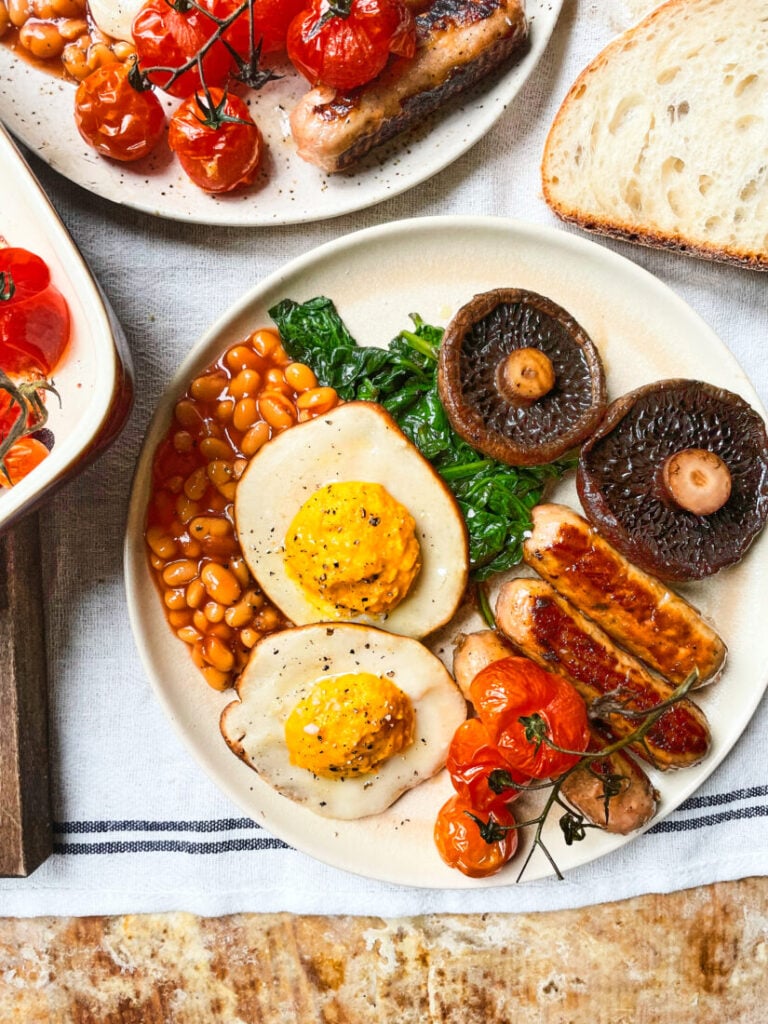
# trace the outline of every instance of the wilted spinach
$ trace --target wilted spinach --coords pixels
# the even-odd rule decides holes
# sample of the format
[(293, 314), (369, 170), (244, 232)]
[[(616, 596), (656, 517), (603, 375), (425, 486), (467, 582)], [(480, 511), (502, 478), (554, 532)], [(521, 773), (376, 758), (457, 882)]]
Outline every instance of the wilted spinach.
[(369, 400), (382, 405), (448, 484), (462, 511), (469, 534), (472, 578), (478, 582), (519, 563), (522, 557), (522, 542), (531, 525), (530, 510), (541, 500), (546, 486), (575, 464), (567, 458), (545, 466), (515, 468), (486, 457), (464, 442), (452, 428), (439, 397), (437, 385), (437, 358), (443, 330), (427, 324), (416, 314), (411, 314), (413, 330), (402, 330), (385, 349), (359, 346), (348, 331), (330, 299), (319, 296), (301, 304), (286, 298), (269, 311), (279, 330), (290, 358), (309, 364), (322, 385), (334, 387), (343, 400)]

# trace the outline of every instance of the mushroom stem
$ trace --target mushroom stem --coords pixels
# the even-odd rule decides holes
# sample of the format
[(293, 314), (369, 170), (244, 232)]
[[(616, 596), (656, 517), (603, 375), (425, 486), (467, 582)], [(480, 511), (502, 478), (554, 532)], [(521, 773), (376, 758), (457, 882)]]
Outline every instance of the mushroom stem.
[(731, 491), (731, 475), (727, 466), (717, 454), (707, 449), (683, 449), (666, 459), (662, 471), (662, 483), (669, 496), (679, 507), (696, 515), (706, 516), (718, 511), (729, 499)]
[(526, 402), (533, 402), (550, 392), (554, 386), (556, 378), (551, 360), (544, 352), (537, 348), (527, 347), (513, 350), (499, 366), (498, 375), (498, 382), (504, 394), (511, 399)]

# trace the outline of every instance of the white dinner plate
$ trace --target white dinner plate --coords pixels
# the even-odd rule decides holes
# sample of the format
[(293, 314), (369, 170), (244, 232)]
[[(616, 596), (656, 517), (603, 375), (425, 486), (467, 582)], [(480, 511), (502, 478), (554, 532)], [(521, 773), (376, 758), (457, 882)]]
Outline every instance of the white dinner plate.
[[(157, 216), (200, 223), (240, 226), (270, 226), (322, 220), (369, 207), (413, 187), (443, 169), (479, 140), (493, 125), (533, 71), (553, 31), (563, 0), (526, 0), (530, 29), (530, 47), (501, 77), (496, 74), (419, 125), (371, 153), (351, 173), (328, 175), (297, 157), (290, 135), (288, 113), (308, 86), (288, 65), (284, 77), (249, 96), (251, 111), (266, 140), (267, 154), (262, 172), (251, 188), (222, 197), (207, 195), (191, 184), (165, 145), (135, 165), (123, 165), (99, 157), (79, 136), (73, 119), (74, 85), (45, 73), (0, 45), (0, 119), (14, 134), (57, 171), (88, 190), (113, 201)], [(181, 101), (169, 99), (169, 112)]]
[(71, 341), (52, 378), (60, 399), (47, 394), (48, 426), (56, 440), (49, 456), (11, 489), (0, 488), (0, 530), (44, 499), (54, 488), (85, 466), (118, 435), (130, 410), (132, 395), (129, 358), (121, 329), (64, 225), (7, 133), (0, 126), (0, 243), (27, 249), (44, 259), (50, 269), (52, 281), (67, 300), (71, 317)]
[[(410, 322), (407, 314), (417, 311), (427, 322), (443, 326), (475, 293), (500, 286), (533, 289), (563, 305), (588, 331), (604, 359), (610, 398), (647, 382), (670, 377), (698, 378), (737, 392), (764, 415), (755, 391), (721, 341), (672, 291), (638, 266), (593, 242), (566, 233), (502, 219), (446, 217), (397, 222), (349, 235), (296, 259), (245, 295), (198, 343), (166, 391), (147, 434), (134, 482), (125, 552), (130, 617), (145, 668), (164, 707), (189, 748), (219, 786), (249, 815), (293, 846), (332, 865), (381, 880), (409, 885), (450, 888), (511, 883), (519, 871), (520, 855), (498, 875), (483, 881), (471, 880), (442, 864), (432, 841), (435, 814), (452, 789), (445, 773), (409, 792), (384, 814), (354, 822), (325, 820), (276, 793), (230, 751), (219, 734), (218, 715), (234, 695), (213, 692), (199, 677), (185, 645), (173, 636), (148, 567), (143, 535), (153, 453), (168, 424), (175, 401), (196, 374), (256, 327), (270, 324), (267, 309), (286, 296), (301, 302), (319, 294), (331, 297), (358, 343), (384, 345)], [(708, 580), (679, 588), (719, 629), (731, 652), (721, 679), (695, 696), (711, 721), (712, 751), (700, 766), (672, 773), (649, 772), (661, 795), (658, 822), (705, 781), (738, 738), (757, 705), (768, 678), (768, 635), (763, 622), (768, 563), (768, 535), (760, 536), (741, 563)], [(563, 871), (601, 856), (632, 839), (591, 831), (583, 842), (565, 847), (554, 819), (544, 837)], [(551, 866), (537, 850), (525, 876), (531, 879), (551, 874)], [(572, 480), (561, 483), (551, 497), (579, 508)], [(273, 501), (280, 501), (280, 483), (276, 480)], [(439, 651), (448, 658), (448, 644)]]

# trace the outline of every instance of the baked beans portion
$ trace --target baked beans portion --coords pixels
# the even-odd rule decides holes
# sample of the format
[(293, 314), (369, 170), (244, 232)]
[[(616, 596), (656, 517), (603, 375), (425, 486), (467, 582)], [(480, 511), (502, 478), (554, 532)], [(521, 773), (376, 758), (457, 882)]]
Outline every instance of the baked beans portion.
[[(334, 388), (320, 387), (310, 367), (290, 360), (275, 330), (261, 329), (233, 347), (195, 379), (176, 404), (172, 421), (155, 454), (145, 536), (151, 565), (165, 604), (168, 621), (178, 637), (190, 645), (193, 660), (211, 686), (219, 691), (231, 686), (247, 662), (250, 650), (261, 637), (291, 625), (260, 591), (244, 560), (234, 529), (234, 501), (237, 484), (249, 461), (270, 438), (299, 422), (325, 414), (339, 402)], [(275, 497), (279, 501), (279, 484), (276, 480)]]
[(0, 0), (0, 37), (21, 55), (30, 58), (51, 70), (80, 81), (104, 64), (125, 61), (136, 51), (131, 42), (113, 40), (104, 34), (93, 24), (88, 15), (86, 0)]

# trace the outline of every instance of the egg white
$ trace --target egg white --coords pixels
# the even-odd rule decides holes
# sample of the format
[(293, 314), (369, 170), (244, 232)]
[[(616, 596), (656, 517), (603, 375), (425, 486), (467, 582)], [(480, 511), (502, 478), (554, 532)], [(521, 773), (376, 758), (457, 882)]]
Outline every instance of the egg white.
[(132, 22), (145, 0), (88, 0), (88, 7), (91, 17), (96, 25), (102, 32), (116, 40), (131, 41), (131, 30)]
[[(418, 641), (362, 625), (322, 623), (293, 628), (264, 638), (256, 645), (237, 685), (238, 699), (225, 707), (221, 717), (221, 731), (230, 748), (276, 790), (320, 815), (340, 819), (355, 819), (383, 812), (405, 791), (432, 776), (443, 767), (452, 736), (467, 714), (466, 702), (443, 663)], [(409, 697), (415, 713), (415, 732), (412, 744), (365, 776), (330, 780), (291, 764), (285, 738), (285, 723), (293, 709), (321, 678), (361, 672), (387, 677)]]
[(387, 615), (342, 616), (346, 620), (378, 626), (394, 633), (423, 638), (450, 620), (461, 602), (467, 582), (469, 560), (466, 527), (455, 499), (439, 475), (380, 406), (364, 402), (351, 402), (338, 406), (327, 414), (287, 430), (267, 443), (254, 457), (239, 482), (235, 502), (236, 529), (245, 560), (265, 594), (295, 624), (305, 624), (329, 618), (308, 597), (301, 585), (286, 574), (283, 543), (292, 520), (302, 505), (322, 486), (339, 481), (355, 481), (380, 484), (414, 516), (423, 565), (407, 596)]

